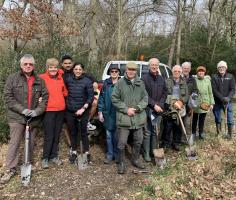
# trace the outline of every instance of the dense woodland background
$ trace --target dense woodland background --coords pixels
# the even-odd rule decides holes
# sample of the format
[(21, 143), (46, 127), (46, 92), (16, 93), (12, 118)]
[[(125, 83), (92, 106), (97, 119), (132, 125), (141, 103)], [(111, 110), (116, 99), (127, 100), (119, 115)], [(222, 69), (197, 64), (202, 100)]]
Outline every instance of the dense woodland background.
[(93, 72), (99, 81), (105, 64), (108, 60), (138, 60), (142, 54), (147, 61), (150, 57), (158, 57), (162, 63), (172, 66), (187, 61), (191, 61), (194, 69), (200, 65), (206, 66), (209, 74), (215, 72), (217, 62), (224, 59), (228, 64), (229, 70), (235, 72), (236, 54), (236, 0), (230, 0), (79, 0), (4, 0), (0, 0), (0, 51), (0, 142), (6, 141), (8, 134), (4, 106), (2, 98), (2, 92), (6, 78), (11, 73), (19, 69), (19, 58), (26, 53), (31, 53), (36, 59), (36, 71), (43, 72), (46, 59), (50, 57), (55, 57), (59, 59), (66, 54), (72, 55), (74, 59), (84, 63), (87, 71)]

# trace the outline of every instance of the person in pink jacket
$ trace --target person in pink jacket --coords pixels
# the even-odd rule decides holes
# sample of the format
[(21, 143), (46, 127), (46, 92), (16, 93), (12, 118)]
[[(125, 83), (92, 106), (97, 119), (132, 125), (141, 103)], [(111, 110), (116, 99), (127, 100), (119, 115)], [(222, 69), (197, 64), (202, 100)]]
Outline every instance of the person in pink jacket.
[(58, 152), (58, 146), (64, 118), (64, 111), (66, 107), (65, 98), (68, 94), (62, 75), (64, 71), (58, 68), (59, 64), (58, 60), (54, 58), (49, 58), (46, 62), (47, 71), (39, 76), (44, 80), (49, 93), (49, 97), (47, 106), (43, 122), (44, 132), (44, 138), (43, 155), (42, 168), (48, 168), (49, 166), (48, 164), (49, 160), (58, 165), (62, 165), (62, 161), (59, 159)]

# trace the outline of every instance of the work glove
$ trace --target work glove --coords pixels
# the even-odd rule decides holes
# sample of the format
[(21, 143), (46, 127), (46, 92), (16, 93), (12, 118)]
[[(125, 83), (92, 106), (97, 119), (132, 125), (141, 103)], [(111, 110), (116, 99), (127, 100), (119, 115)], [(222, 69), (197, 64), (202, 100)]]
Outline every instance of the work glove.
[(223, 97), (223, 103), (226, 104), (230, 102), (230, 98), (228, 97)]
[(21, 114), (26, 115), (24, 116), (28, 117), (31, 111), (32, 110), (26, 109), (24, 109)]
[(30, 110), (28, 117), (29, 116), (30, 117), (34, 117), (38, 116), (35, 110)]

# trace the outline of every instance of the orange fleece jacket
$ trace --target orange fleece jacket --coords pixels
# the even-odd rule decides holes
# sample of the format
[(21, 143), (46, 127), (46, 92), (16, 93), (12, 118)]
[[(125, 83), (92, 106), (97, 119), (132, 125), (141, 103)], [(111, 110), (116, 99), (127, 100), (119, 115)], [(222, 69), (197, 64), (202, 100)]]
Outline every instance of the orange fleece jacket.
[(45, 82), (47, 89), (48, 89), (49, 97), (47, 106), (46, 111), (60, 111), (65, 110), (66, 106), (65, 102), (65, 98), (68, 94), (68, 92), (63, 80), (62, 75), (64, 73), (63, 70), (60, 69), (59, 68), (57, 77), (55, 78), (50, 77), (50, 76), (47, 70), (44, 74), (40, 74), (39, 77), (43, 79)]

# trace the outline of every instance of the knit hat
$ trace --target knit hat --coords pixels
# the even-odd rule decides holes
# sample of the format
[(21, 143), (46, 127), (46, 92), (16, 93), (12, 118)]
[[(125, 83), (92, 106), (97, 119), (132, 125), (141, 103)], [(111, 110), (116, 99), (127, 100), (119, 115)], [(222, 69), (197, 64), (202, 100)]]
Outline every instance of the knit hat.
[(198, 68), (197, 66), (196, 73), (199, 73), (197, 72), (201, 70), (205, 72), (206, 72), (206, 68), (203, 66), (199, 66)]
[(220, 67), (225, 67), (227, 70), (227, 63), (224, 61), (220, 61), (217, 65), (217, 69)]

